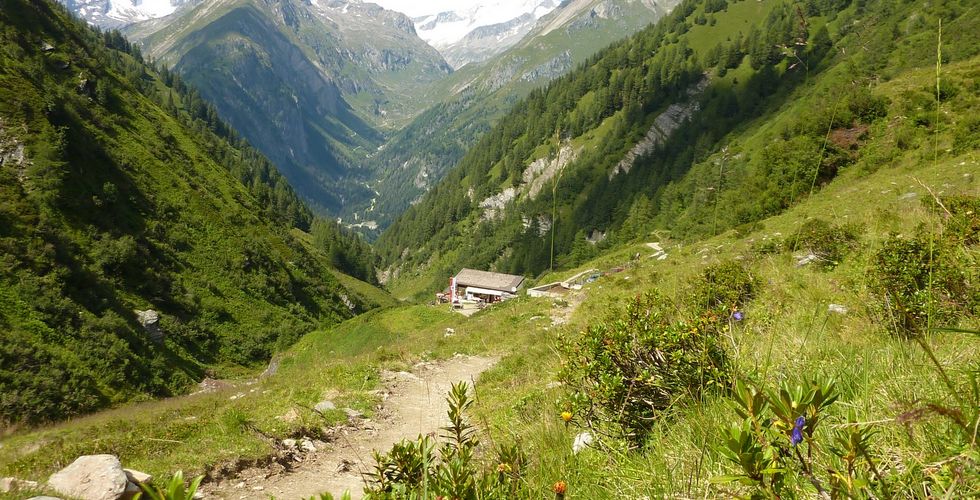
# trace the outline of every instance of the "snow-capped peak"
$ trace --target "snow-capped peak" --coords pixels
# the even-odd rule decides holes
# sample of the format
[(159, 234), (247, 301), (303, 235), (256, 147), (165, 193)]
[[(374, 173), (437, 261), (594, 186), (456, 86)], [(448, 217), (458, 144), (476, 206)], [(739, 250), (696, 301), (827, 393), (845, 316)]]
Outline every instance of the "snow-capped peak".
[(112, 0), (110, 3), (111, 7), (107, 15), (108, 17), (128, 22), (140, 20), (152, 19), (166, 16), (174, 12), (177, 7), (172, 0)]
[(558, 6), (558, 0), (440, 0), (429, 2), (419, 2), (415, 0), (373, 0), (384, 7), (405, 13), (415, 21), (417, 33), (426, 42), (440, 50), (460, 41), (477, 28), (505, 23), (529, 14), (536, 20), (545, 15)]
[(196, 0), (58, 0), (63, 3), (73, 12), (90, 23), (104, 27), (114, 28), (124, 26), (135, 22), (164, 17), (173, 13), (180, 5)]

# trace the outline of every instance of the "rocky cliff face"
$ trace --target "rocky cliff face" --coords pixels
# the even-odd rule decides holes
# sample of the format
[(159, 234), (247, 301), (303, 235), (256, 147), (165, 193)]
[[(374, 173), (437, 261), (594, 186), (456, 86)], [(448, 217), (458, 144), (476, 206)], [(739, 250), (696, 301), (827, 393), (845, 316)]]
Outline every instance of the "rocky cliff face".
[(664, 143), (674, 131), (691, 118), (700, 108), (697, 98), (703, 93), (710, 81), (707, 77), (687, 90), (688, 101), (681, 103), (672, 103), (654, 119), (654, 123), (640, 141), (632, 147), (608, 174), (610, 180), (622, 173), (627, 173), (631, 170), (636, 159), (653, 152), (656, 147)]

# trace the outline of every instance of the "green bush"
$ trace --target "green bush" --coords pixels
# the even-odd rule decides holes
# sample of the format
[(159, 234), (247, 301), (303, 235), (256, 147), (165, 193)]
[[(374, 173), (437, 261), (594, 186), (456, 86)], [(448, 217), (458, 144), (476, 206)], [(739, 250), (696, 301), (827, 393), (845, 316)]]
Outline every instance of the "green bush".
[(967, 307), (971, 295), (965, 272), (959, 265), (952, 249), (947, 243), (937, 237), (924, 235), (908, 238), (892, 235), (875, 255), (873, 261), (873, 285), (879, 300), (880, 311), (893, 333), (907, 337), (922, 333), (930, 326), (954, 325), (960, 312)]
[(573, 338), (563, 338), (560, 346), (563, 357), (560, 379), (572, 392), (569, 403), (577, 420), (592, 428), (613, 424), (613, 431), (635, 444), (640, 444), (656, 418), (677, 402), (697, 398), (708, 388), (722, 386), (727, 377), (728, 359), (720, 343), (720, 333), (713, 323), (673, 321), (674, 305), (659, 294), (649, 293), (629, 301), (624, 310), (614, 312), (604, 319), (591, 324), (584, 332)]
[(804, 223), (788, 242), (790, 250), (797, 251), (809, 251), (818, 257), (820, 266), (826, 269), (832, 268), (839, 264), (845, 255), (855, 247), (860, 231), (859, 227), (853, 224), (841, 225), (833, 225), (822, 219), (810, 219)]
[(969, 246), (980, 243), (980, 198), (963, 195), (956, 196), (945, 196), (938, 200), (931, 199), (926, 202), (932, 210), (944, 218), (944, 238), (955, 244), (960, 244)]
[(692, 280), (688, 300), (699, 314), (712, 313), (719, 319), (727, 319), (729, 311), (734, 312), (740, 309), (752, 297), (759, 285), (757, 278), (753, 277), (745, 267), (736, 261), (728, 261), (707, 267), (700, 275)]

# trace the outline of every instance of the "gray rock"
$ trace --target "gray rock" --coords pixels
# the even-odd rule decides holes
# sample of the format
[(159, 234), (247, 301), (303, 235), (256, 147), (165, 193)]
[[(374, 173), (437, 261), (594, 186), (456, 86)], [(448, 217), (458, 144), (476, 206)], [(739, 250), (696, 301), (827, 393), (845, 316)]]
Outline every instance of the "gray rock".
[(37, 482), (18, 479), (13, 477), (0, 478), (0, 493), (8, 493), (12, 491), (31, 489), (35, 489), (39, 486)]
[(846, 315), (848, 313), (848, 309), (846, 306), (838, 304), (829, 304), (828, 308), (828, 312), (842, 315)]
[(329, 400), (325, 400), (318, 403), (313, 408), (318, 412), (322, 413), (327, 411), (336, 409), (335, 404)]
[(135, 311), (139, 322), (151, 339), (154, 342), (159, 344), (163, 342), (164, 334), (159, 325), (160, 317), (159, 313), (151, 309), (143, 311)]
[(128, 481), (123, 494), (118, 500), (132, 500), (136, 495), (142, 491), (138, 485)]
[(80, 457), (67, 467), (52, 475), (48, 481), (48, 485), (60, 494), (81, 500), (117, 500), (123, 495), (129, 482), (117, 457), (110, 455), (91, 455)]
[(123, 468), (123, 469), (129, 481), (135, 484), (144, 484), (152, 482), (153, 476), (149, 474), (136, 470)]
[(797, 256), (797, 267), (802, 267), (814, 262), (819, 261), (821, 258), (812, 252), (805, 255)]
[(359, 419), (364, 417), (364, 414), (361, 412), (351, 408), (344, 408), (343, 410), (348, 417), (348, 418), (353, 419)]
[(287, 438), (289, 439), (285, 439), (281, 442), (284, 447), (291, 448), (295, 448), (297, 445), (297, 440), (295, 439)]
[(266, 369), (258, 378), (262, 379), (269, 377), (276, 374), (280, 365), (281, 358), (278, 356), (276, 356), (271, 359), (269, 364)]
[(303, 451), (311, 453), (317, 451), (316, 445), (309, 439), (305, 438), (301, 440), (300, 447)]

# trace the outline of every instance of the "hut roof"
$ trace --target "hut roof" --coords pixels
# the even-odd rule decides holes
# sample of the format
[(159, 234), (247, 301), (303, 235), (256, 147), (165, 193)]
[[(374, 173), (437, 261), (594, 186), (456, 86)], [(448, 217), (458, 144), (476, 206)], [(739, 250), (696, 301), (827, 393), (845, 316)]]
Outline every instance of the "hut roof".
[(456, 276), (457, 286), (470, 286), (494, 290), (512, 292), (516, 292), (524, 280), (523, 276), (468, 269), (464, 268)]

